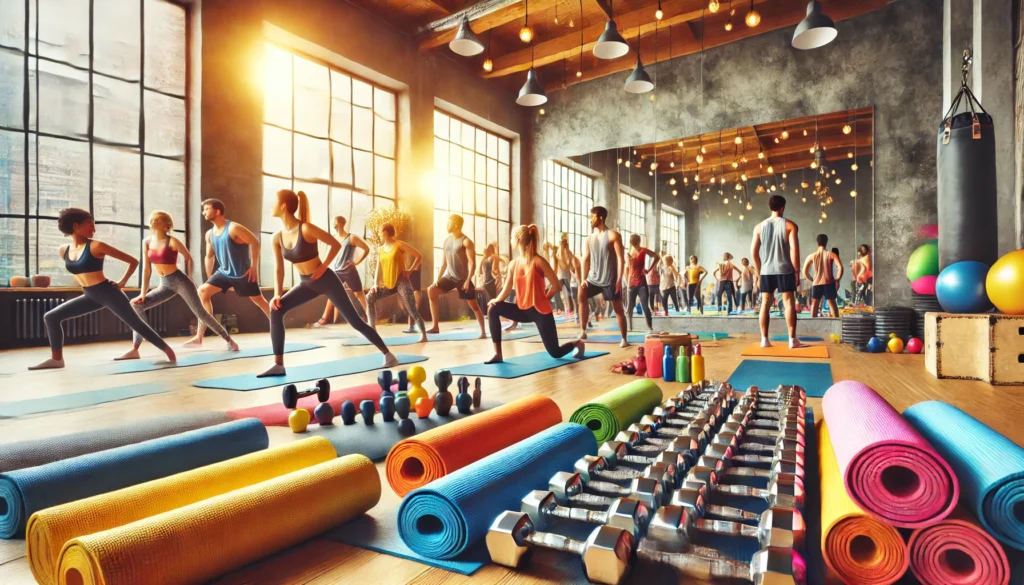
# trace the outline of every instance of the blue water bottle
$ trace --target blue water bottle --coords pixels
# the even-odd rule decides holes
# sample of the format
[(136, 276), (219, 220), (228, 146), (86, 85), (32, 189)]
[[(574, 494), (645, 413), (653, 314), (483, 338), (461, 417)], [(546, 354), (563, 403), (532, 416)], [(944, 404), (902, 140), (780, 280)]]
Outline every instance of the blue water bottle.
[(663, 362), (663, 377), (664, 381), (669, 382), (675, 381), (675, 365), (672, 348), (668, 344), (664, 345)]

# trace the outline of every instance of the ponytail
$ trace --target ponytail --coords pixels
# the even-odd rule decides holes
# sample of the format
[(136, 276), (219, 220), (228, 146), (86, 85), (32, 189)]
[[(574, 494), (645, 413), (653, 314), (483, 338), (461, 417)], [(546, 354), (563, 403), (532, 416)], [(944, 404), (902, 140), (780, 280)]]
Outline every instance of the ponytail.
[(537, 245), (539, 238), (539, 230), (535, 224), (517, 226), (515, 231), (517, 243), (526, 249), (528, 255), (532, 256), (537, 254)]
[(282, 189), (277, 192), (278, 199), (284, 204), (287, 211), (294, 216), (301, 222), (308, 222), (310, 217), (308, 199), (305, 193), (301, 190), (296, 193), (287, 189)]
[(296, 218), (301, 222), (308, 222), (310, 216), (308, 199), (305, 193), (301, 190), (297, 192), (298, 205)]

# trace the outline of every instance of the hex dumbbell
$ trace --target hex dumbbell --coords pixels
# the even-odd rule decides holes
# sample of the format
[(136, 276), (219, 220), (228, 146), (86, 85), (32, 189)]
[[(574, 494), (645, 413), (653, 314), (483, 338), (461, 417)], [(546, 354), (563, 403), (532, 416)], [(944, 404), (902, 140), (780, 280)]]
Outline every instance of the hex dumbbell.
[(763, 390), (756, 386), (752, 386), (747, 390), (747, 394), (770, 400), (786, 395), (795, 396), (802, 400), (806, 400), (806, 391), (800, 386), (779, 386), (772, 390)]
[(654, 550), (642, 541), (638, 554), (640, 559), (670, 567), (687, 576), (703, 579), (740, 579), (752, 582), (758, 585), (804, 585), (806, 581), (806, 563), (795, 550), (772, 547), (762, 549), (754, 554), (750, 562), (735, 561), (724, 558), (714, 549), (703, 547), (690, 547), (690, 552), (665, 552)]
[(706, 490), (702, 489), (684, 487), (677, 489), (673, 492), (668, 505), (682, 506), (693, 508), (701, 508), (703, 511), (701, 515), (707, 517), (743, 522), (756, 522), (760, 520), (760, 514), (738, 508), (713, 504), (708, 502)]
[(314, 387), (299, 391), (295, 384), (288, 384), (283, 387), (282, 394), (282, 402), (287, 409), (295, 409), (299, 399), (307, 396), (316, 395), (320, 403), (325, 403), (329, 401), (330, 397), (330, 382), (326, 379), (319, 379)]
[(805, 418), (797, 413), (789, 414), (785, 414), (781, 416), (763, 416), (749, 409), (738, 409), (728, 416), (727, 422), (738, 423), (751, 428), (762, 428), (772, 430), (787, 427), (792, 427), (800, 429), (803, 432), (805, 428)]
[(630, 454), (627, 444), (619, 441), (607, 441), (598, 448), (598, 456), (605, 458), (609, 468), (614, 468), (621, 463), (626, 463), (642, 465), (649, 465), (655, 463), (673, 464), (678, 468), (687, 466), (687, 457), (683, 452), (668, 450), (663, 451), (655, 455), (649, 456)]
[(727, 459), (734, 464), (760, 465), (770, 467), (779, 462), (787, 462), (796, 464), (801, 467), (805, 467), (805, 458), (801, 451), (778, 449), (773, 451), (771, 455), (761, 455), (741, 454), (739, 449), (730, 445), (712, 444), (705, 449), (704, 456), (722, 459)]
[(657, 479), (639, 477), (631, 480), (628, 486), (620, 486), (614, 483), (599, 481), (584, 482), (580, 474), (567, 472), (558, 472), (549, 479), (549, 490), (555, 494), (557, 502), (561, 505), (576, 503), (593, 506), (609, 505), (614, 498), (629, 498), (643, 502), (652, 510), (661, 506), (667, 494), (663, 491), (662, 482)]
[(718, 483), (717, 472), (713, 469), (705, 467), (693, 467), (688, 473), (682, 484), (683, 488), (704, 489), (710, 495), (719, 494), (760, 499), (764, 500), (771, 506), (802, 508), (805, 497), (804, 487), (802, 478), (791, 474), (780, 473), (770, 477), (766, 488), (758, 488), (745, 485), (722, 484)]
[(668, 464), (656, 463), (649, 465), (642, 470), (628, 469), (608, 469), (606, 461), (602, 457), (588, 456), (578, 459), (574, 465), (574, 471), (579, 474), (584, 484), (594, 481), (631, 481), (636, 478), (647, 478), (659, 480), (663, 485), (663, 490), (666, 494), (675, 488), (678, 478), (683, 471), (676, 468), (674, 464)]
[(778, 437), (774, 444), (768, 444), (757, 442), (744, 440), (735, 433), (722, 431), (716, 434), (711, 441), (711, 445), (720, 445), (729, 446), (736, 450), (743, 452), (767, 454), (773, 454), (778, 451), (789, 451), (797, 453), (803, 456), (806, 448), (796, 440), (787, 438), (783, 436)]
[(752, 526), (738, 522), (704, 518), (702, 507), (691, 507), (667, 505), (656, 511), (650, 521), (647, 536), (661, 550), (680, 551), (690, 544), (701, 533), (756, 539), (761, 547), (802, 548), (807, 528), (799, 511), (793, 508), (772, 507), (761, 514), (757, 526)]
[(548, 520), (553, 518), (585, 523), (611, 526), (628, 531), (638, 538), (645, 532), (650, 521), (650, 509), (640, 501), (624, 498), (615, 498), (605, 510), (599, 511), (582, 508), (560, 506), (553, 491), (533, 490), (521, 500), (521, 511), (527, 513), (537, 528), (542, 531), (548, 529)]
[(734, 433), (748, 439), (758, 440), (762, 441), (769, 440), (773, 442), (777, 441), (780, 436), (785, 438), (794, 440), (805, 446), (804, 432), (802, 428), (795, 423), (791, 424), (787, 422), (775, 429), (770, 430), (766, 429), (749, 428), (742, 424), (733, 422), (728, 422), (723, 424), (719, 432)]

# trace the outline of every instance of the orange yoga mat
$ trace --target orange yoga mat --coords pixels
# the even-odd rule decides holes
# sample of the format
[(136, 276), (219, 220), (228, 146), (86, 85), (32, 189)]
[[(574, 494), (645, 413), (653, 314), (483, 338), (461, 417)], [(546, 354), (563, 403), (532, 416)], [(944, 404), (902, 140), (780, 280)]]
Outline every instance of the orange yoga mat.
[(553, 400), (543, 395), (531, 395), (526, 397), (425, 432), (412, 438), (397, 443), (388, 453), (385, 465), (388, 482), (395, 493), (401, 496), (561, 422), (562, 414)]
[(823, 421), (818, 423), (821, 503), (822, 551), (825, 564), (847, 585), (889, 585), (899, 580), (907, 570), (909, 561), (908, 549), (897, 529), (866, 514), (847, 494), (826, 425)]
[(745, 356), (764, 357), (809, 358), (829, 358), (829, 351), (827, 345), (809, 345), (795, 349), (790, 349), (787, 343), (779, 343), (766, 348), (760, 347), (760, 342), (755, 342), (746, 347), (741, 355)]

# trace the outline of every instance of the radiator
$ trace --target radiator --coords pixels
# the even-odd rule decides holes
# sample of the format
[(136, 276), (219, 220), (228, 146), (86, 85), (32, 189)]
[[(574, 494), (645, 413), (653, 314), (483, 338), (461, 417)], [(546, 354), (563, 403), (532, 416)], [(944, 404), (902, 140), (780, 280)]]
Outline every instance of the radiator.
[[(146, 310), (145, 315), (146, 320), (150, 327), (162, 335), (166, 333), (167, 323), (167, 312), (166, 308), (169, 304), (161, 304)], [(119, 319), (116, 319), (118, 334), (129, 333), (133, 331)]]
[[(70, 299), (58, 298), (15, 299), (15, 341), (33, 341), (47, 338), (43, 314)], [(65, 338), (72, 339), (99, 335), (101, 330), (99, 312), (94, 312), (64, 322), (63, 326)]]

